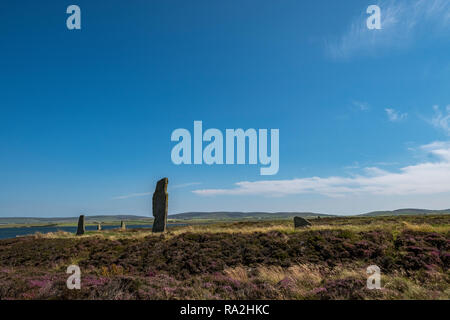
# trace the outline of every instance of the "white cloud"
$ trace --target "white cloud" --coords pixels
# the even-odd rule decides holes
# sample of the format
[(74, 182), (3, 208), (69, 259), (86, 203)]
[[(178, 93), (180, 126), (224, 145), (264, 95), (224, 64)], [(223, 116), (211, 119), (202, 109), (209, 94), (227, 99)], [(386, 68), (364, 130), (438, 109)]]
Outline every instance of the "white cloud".
[(172, 187), (173, 189), (182, 188), (198, 185), (202, 184), (199, 182), (190, 182), (192, 183), (187, 183), (175, 185)]
[(444, 130), (446, 133), (450, 135), (450, 105), (446, 107), (446, 111), (444, 114), (437, 105), (432, 108), (434, 108), (435, 114), (431, 120), (431, 124), (437, 128), (440, 129)]
[(352, 104), (356, 107), (361, 111), (368, 111), (370, 109), (370, 105), (366, 102), (356, 101), (352, 101)]
[(407, 113), (400, 113), (394, 109), (390, 108), (386, 108), (385, 110), (387, 114), (389, 121), (394, 122), (400, 121), (406, 119), (407, 117)]
[[(129, 199), (130, 198), (140, 197), (152, 195), (152, 192), (143, 192), (141, 193), (135, 193), (113, 197), (113, 200)], [(200, 185), (202, 183), (198, 182), (190, 182), (192, 183), (187, 183), (175, 185), (174, 184), (171, 188), (169, 184), (169, 188), (173, 189), (184, 188), (192, 186)]]
[(374, 55), (379, 53), (379, 50), (407, 46), (414, 40), (422, 36), (428, 38), (434, 34), (442, 33), (446, 36), (445, 31), (450, 28), (450, 1), (446, 0), (385, 0), (378, 3), (381, 9), (381, 30), (369, 30), (366, 25), (366, 21), (369, 16), (362, 8), (362, 14), (352, 22), (348, 31), (336, 40), (327, 42), (327, 51), (335, 59), (347, 58), (356, 54), (365, 54)]
[(126, 199), (130, 198), (146, 196), (151, 195), (150, 191), (145, 193), (134, 193), (126, 195), (119, 196), (112, 198), (115, 200)]
[(435, 161), (426, 162), (404, 167), (395, 172), (383, 170), (376, 167), (366, 168), (364, 174), (347, 177), (335, 176), (322, 178), (315, 177), (281, 180), (244, 181), (236, 183), (234, 188), (228, 189), (206, 189), (192, 191), (196, 194), (204, 196), (223, 195), (258, 195), (274, 197), (303, 194), (318, 194), (330, 197), (340, 197), (348, 195), (429, 195), (440, 193), (450, 192), (450, 142), (434, 142), (420, 148), (422, 152), (426, 152), (430, 156), (435, 157)]

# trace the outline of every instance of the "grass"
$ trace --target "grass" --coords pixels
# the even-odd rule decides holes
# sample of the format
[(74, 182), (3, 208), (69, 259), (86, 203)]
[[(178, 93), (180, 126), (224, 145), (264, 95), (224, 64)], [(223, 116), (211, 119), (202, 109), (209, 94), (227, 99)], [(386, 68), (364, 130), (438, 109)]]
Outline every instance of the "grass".
[[(189, 232), (192, 233), (242, 233), (249, 234), (257, 232), (271, 232), (275, 231), (288, 234), (316, 230), (345, 230), (355, 232), (365, 232), (376, 229), (389, 230), (394, 234), (398, 234), (404, 230), (409, 230), (444, 233), (450, 231), (450, 219), (445, 215), (437, 215), (424, 218), (420, 216), (386, 217), (343, 217), (315, 219), (310, 220), (313, 225), (307, 229), (294, 229), (291, 220), (244, 221), (214, 222), (207, 223), (195, 221), (191, 221), (189, 225), (181, 227), (174, 227), (168, 230), (166, 235), (169, 237), (178, 235)], [(129, 230), (125, 233), (117, 229), (98, 231), (87, 231), (83, 237), (97, 236), (112, 240), (122, 238), (141, 238), (153, 235), (150, 229), (137, 229)], [(58, 237), (71, 238), (77, 238), (74, 234), (61, 232), (44, 234), (39, 237), (60, 238)]]
[[(314, 219), (310, 228), (294, 230), (292, 220), (221, 222), (174, 227), (164, 234), (153, 234), (147, 229), (90, 231), (78, 237), (66, 232), (43, 234), (0, 241), (0, 299), (380, 299), (450, 299), (450, 215), (433, 216), (371, 217), (342, 217)], [(82, 271), (82, 290), (67, 290), (65, 283), (68, 276), (65, 272), (70, 263), (79, 265)], [(371, 264), (379, 265), (382, 273), (382, 290), (370, 290), (366, 288), (366, 268)]]
[[(55, 222), (47, 223), (49, 222), (39, 223), (10, 223), (0, 224), (0, 228), (20, 228), (43, 227), (77, 227), (78, 223), (76, 220), (72, 222)], [(153, 218), (147, 218), (149, 219), (138, 220), (118, 220), (96, 221), (88, 221), (84, 224), (87, 226), (97, 226), (99, 222), (103, 226), (120, 226), (121, 221), (125, 221), (126, 224), (135, 225), (149, 225), (153, 224)], [(168, 219), (168, 223), (180, 224), (199, 223), (205, 223), (212, 222), (209, 220), (197, 220), (193, 221), (177, 219)]]

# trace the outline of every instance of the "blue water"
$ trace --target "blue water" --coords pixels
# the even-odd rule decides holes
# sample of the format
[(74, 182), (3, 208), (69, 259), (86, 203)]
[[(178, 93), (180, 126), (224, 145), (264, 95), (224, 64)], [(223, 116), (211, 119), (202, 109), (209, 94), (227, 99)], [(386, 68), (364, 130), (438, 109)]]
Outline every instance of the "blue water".
[[(75, 226), (70, 226), (66, 227), (28, 227), (6, 228), (0, 228), (0, 239), (14, 238), (18, 236), (31, 235), (37, 232), (43, 233), (43, 234), (47, 233), (60, 231), (64, 231), (72, 233), (76, 233), (77, 227)], [(126, 229), (143, 228), (152, 228), (151, 224), (147, 225), (126, 225)], [(110, 225), (106, 226), (102, 226), (102, 230), (114, 229), (121, 227), (118, 225)], [(86, 226), (86, 230), (89, 231), (97, 230), (97, 226)], [(186, 224), (169, 224), (168, 228), (175, 226), (181, 226)]]

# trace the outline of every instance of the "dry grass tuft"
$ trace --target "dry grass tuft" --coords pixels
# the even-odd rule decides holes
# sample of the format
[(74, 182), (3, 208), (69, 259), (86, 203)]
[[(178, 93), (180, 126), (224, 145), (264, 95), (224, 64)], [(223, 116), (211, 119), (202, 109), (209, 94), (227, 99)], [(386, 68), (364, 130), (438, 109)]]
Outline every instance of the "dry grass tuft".
[(246, 283), (249, 281), (249, 277), (248, 273), (252, 269), (248, 270), (241, 266), (237, 266), (239, 267), (232, 268), (228, 268), (224, 270), (224, 274), (233, 279), (241, 282)]

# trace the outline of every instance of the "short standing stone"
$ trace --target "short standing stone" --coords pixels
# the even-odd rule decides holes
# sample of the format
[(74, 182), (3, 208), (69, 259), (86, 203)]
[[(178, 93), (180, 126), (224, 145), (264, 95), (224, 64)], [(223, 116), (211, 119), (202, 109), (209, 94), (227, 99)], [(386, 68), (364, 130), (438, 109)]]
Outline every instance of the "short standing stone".
[(294, 227), (297, 228), (311, 226), (311, 223), (307, 220), (301, 217), (294, 217)]
[(153, 212), (154, 220), (152, 231), (156, 233), (159, 232), (164, 232), (166, 229), (167, 220), (168, 212), (168, 194), (167, 192), (168, 178), (163, 178), (157, 182), (156, 188), (152, 200), (152, 208)]
[(80, 215), (78, 222), (78, 226), (76, 235), (83, 235), (85, 232), (85, 217), (84, 215)]
[(123, 230), (126, 230), (126, 225), (124, 221), (121, 221), (121, 226), (119, 227)]

